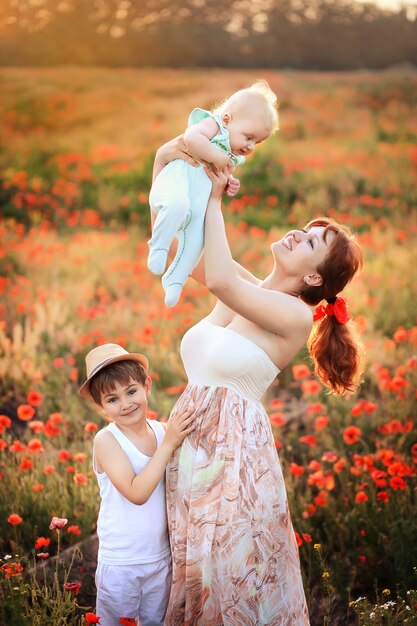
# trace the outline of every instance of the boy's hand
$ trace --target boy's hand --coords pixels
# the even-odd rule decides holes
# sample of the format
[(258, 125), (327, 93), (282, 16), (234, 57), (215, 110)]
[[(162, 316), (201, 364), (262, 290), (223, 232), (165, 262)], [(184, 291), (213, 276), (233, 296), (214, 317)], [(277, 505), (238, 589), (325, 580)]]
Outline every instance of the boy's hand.
[(225, 193), (230, 197), (231, 197), (235, 196), (238, 192), (240, 188), (240, 180), (237, 179), (232, 176), (234, 175), (230, 175), (227, 184), (225, 188)]
[(195, 429), (193, 422), (196, 416), (193, 409), (189, 409), (183, 413), (172, 415), (167, 424), (167, 428), (164, 440), (164, 444), (165, 444), (171, 447), (173, 451), (180, 446), (186, 436)]

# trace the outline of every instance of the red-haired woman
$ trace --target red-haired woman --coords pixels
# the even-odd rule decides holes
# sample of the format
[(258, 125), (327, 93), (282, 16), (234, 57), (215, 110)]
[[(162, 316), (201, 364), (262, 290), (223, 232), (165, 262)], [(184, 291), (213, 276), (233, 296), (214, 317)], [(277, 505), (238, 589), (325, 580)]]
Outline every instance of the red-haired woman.
[[(298, 553), (289, 511), (285, 487), (268, 417), (259, 400), (278, 374), (307, 342), (320, 379), (335, 394), (355, 391), (361, 376), (360, 354), (347, 321), (347, 311), (339, 294), (361, 266), (361, 249), (347, 229), (328, 219), (313, 220), (303, 230), (292, 230), (271, 246), (273, 267), (270, 274), (262, 281), (233, 261), (225, 232), (221, 201), (227, 181), (226, 173), (207, 171), (213, 185), (205, 222), (205, 254), (192, 274), (219, 299), (212, 312), (184, 334), (180, 352), (189, 381), (172, 412), (194, 407), (197, 414), (195, 430), (186, 439), (170, 464), (167, 485), (168, 514), (173, 560), (173, 583), (166, 621), (169, 626), (197, 625), (212, 626), (307, 626), (309, 619), (302, 583)], [(155, 163), (155, 175), (171, 158), (183, 158), (192, 162), (180, 137), (159, 149)], [(313, 316), (310, 306), (326, 301), (319, 309), (320, 320), (313, 326)]]

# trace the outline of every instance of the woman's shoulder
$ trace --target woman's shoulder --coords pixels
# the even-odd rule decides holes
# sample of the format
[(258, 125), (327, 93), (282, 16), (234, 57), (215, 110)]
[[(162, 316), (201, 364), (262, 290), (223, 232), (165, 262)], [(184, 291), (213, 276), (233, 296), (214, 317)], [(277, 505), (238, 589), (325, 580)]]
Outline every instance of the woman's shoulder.
[(299, 298), (290, 296), (291, 300), (289, 302), (290, 310), (289, 310), (291, 322), (288, 326), (289, 333), (305, 337), (306, 341), (311, 333), (313, 322), (313, 313), (310, 307), (303, 301)]

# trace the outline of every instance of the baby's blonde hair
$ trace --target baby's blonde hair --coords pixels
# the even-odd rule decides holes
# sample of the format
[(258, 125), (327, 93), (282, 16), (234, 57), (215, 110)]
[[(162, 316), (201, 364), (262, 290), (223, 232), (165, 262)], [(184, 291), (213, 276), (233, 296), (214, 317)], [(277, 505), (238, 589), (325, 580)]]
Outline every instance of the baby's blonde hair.
[(221, 115), (227, 112), (230, 114), (240, 112), (250, 104), (252, 106), (257, 103), (263, 105), (266, 116), (266, 120), (271, 129), (272, 134), (279, 128), (277, 105), (277, 96), (271, 89), (266, 80), (259, 80), (249, 87), (239, 90), (223, 101), (214, 108), (212, 112)]

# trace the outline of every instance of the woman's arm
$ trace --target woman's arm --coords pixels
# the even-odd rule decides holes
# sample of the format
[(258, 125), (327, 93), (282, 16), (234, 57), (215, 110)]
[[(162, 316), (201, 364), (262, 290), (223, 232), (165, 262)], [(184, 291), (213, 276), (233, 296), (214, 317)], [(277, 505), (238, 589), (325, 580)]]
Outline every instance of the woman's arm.
[(312, 316), (310, 309), (301, 301), (297, 298), (288, 294), (263, 287), (260, 283), (256, 284), (247, 280), (236, 269), (227, 240), (221, 206), (222, 190), (228, 178), (225, 172), (213, 172), (206, 167), (207, 173), (213, 183), (213, 191), (208, 203), (205, 222), (205, 262), (206, 284), (209, 289), (220, 301), (240, 315), (267, 330), (282, 337), (290, 337), (296, 334), (300, 341), (307, 340), (311, 330)]
[[(184, 136), (181, 135), (164, 144), (157, 150), (154, 163), (153, 174), (153, 180), (168, 163), (176, 159), (181, 159), (194, 166), (202, 165), (197, 161), (187, 152), (187, 148), (184, 140)], [(191, 275), (196, 281), (204, 285), (206, 284), (205, 276), (204, 257), (204, 252), (193, 271)], [(248, 281), (258, 284), (260, 281), (250, 272), (234, 261), (237, 272)], [(169, 250), (169, 258), (174, 258), (177, 248), (177, 241), (175, 238)], [(152, 228), (157, 215), (151, 211), (151, 224)]]

